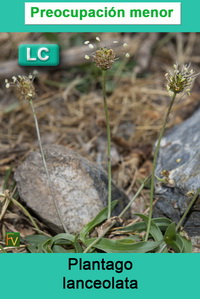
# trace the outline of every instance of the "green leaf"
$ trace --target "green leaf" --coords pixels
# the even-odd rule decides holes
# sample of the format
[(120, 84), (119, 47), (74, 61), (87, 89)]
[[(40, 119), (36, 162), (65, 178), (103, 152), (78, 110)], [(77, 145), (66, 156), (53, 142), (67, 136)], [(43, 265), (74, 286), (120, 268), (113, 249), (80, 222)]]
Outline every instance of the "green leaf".
[(58, 234), (51, 239), (50, 246), (52, 246), (55, 244), (53, 243), (60, 244), (61, 241), (63, 245), (69, 245), (69, 241), (72, 245), (73, 244), (75, 240), (75, 236), (67, 233), (62, 233)]
[(29, 243), (32, 244), (37, 244), (42, 243), (47, 240), (51, 238), (51, 237), (43, 235), (39, 235), (35, 234), (34, 235), (30, 235), (25, 237), (24, 240)]
[[(64, 249), (63, 247), (58, 245), (54, 245), (52, 248), (53, 253), (69, 253), (69, 250)], [(73, 252), (75, 252), (74, 249)]]
[(27, 249), (32, 253), (43, 253), (43, 251), (41, 247), (37, 247), (30, 244), (27, 244)]
[[(94, 247), (108, 253), (143, 253), (152, 251), (156, 248), (162, 243), (160, 242), (146, 242), (144, 241), (136, 243), (135, 242), (129, 243), (124, 242), (121, 240), (112, 240), (104, 238), (94, 245)], [(86, 239), (86, 245), (89, 246), (95, 239), (96, 238)]]
[(119, 243), (128, 244), (133, 244), (138, 243), (133, 239), (129, 238), (125, 238), (123, 239), (119, 239), (118, 241)]
[[(132, 225), (129, 225), (119, 229), (119, 230), (116, 231), (134, 232), (137, 231), (137, 232), (141, 232), (145, 231), (147, 226), (146, 223), (147, 222), (141, 221), (143, 222), (138, 222)], [(166, 231), (167, 227), (173, 222), (169, 219), (165, 218), (155, 218), (153, 219), (152, 219), (156, 226), (162, 231)]]
[[(80, 240), (85, 243), (86, 236), (91, 232), (94, 228), (105, 220), (107, 219), (108, 207), (107, 207), (103, 209), (102, 209), (94, 219), (84, 226), (80, 233)], [(118, 202), (118, 200), (114, 200), (116, 201), (112, 201), (111, 206), (111, 212), (114, 209)]]
[(30, 235), (25, 237), (24, 239), (27, 244), (28, 249), (33, 253), (42, 253), (43, 251), (42, 247), (44, 242), (46, 242), (46, 241), (51, 239), (52, 238), (44, 235), (39, 235), (35, 234), (37, 235)]
[[(36, 253), (40, 253), (44, 252), (47, 253), (60, 252), (65, 253), (65, 252), (69, 253), (74, 252), (82, 253), (83, 251), (82, 247), (81, 246), (78, 241), (78, 236), (76, 237), (70, 234), (64, 233), (57, 235), (53, 237), (49, 237), (41, 235), (34, 235), (28, 236), (24, 239), (26, 243), (28, 243), (27, 247), (31, 252)], [(68, 250), (62, 247), (62, 245), (70, 246), (75, 248), (75, 250), (70, 248)]]
[[(150, 233), (154, 240), (156, 241), (160, 241), (162, 240), (163, 242), (163, 236), (159, 228), (154, 222), (152, 219), (150, 229)], [(142, 219), (145, 221), (147, 227), (148, 220), (148, 217), (142, 214), (135, 214), (137, 215)]]
[(167, 218), (160, 217), (158, 218), (153, 218), (154, 223), (159, 227), (161, 231), (166, 231), (167, 228), (172, 222), (173, 221)]
[(53, 245), (60, 245), (71, 246), (72, 244), (72, 242), (68, 240), (64, 239), (66, 240), (62, 239), (59, 239), (55, 241)]
[(76, 235), (75, 238), (74, 242), (74, 246), (76, 251), (76, 253), (83, 253), (83, 249), (80, 244), (78, 240), (78, 237), (80, 236)]
[(146, 223), (144, 222), (138, 222), (136, 223), (135, 223), (131, 225), (125, 226), (121, 228), (117, 229), (117, 231), (128, 232), (132, 233), (138, 231), (136, 232), (141, 232), (146, 230)]
[(42, 244), (42, 250), (46, 253), (53, 253), (52, 248), (50, 244), (51, 243), (51, 239), (48, 240)]
[(188, 240), (184, 237), (180, 236), (181, 239), (183, 243), (183, 249), (182, 253), (192, 253), (192, 244), (190, 240)]
[(134, 234), (136, 235), (130, 235), (126, 237), (126, 239), (130, 239), (136, 241), (134, 242), (139, 242), (143, 240), (143, 238), (138, 234)]
[(192, 246), (191, 242), (187, 240), (178, 233), (176, 233), (176, 225), (173, 221), (168, 227), (165, 234), (164, 239), (167, 245), (172, 248), (175, 252), (182, 253), (191, 253), (192, 251)]
[(180, 253), (184, 252), (183, 251), (183, 244), (182, 240), (181, 240), (179, 235), (176, 235), (176, 239), (169, 242), (168, 241), (168, 246), (172, 248), (175, 252)]
[(165, 242), (170, 245), (173, 241), (176, 241), (176, 226), (175, 222), (172, 222), (168, 227), (165, 233), (164, 238)]
[(178, 234), (176, 234), (176, 239), (169, 243), (168, 246), (170, 246), (175, 252), (180, 253), (191, 253), (192, 251), (192, 246), (191, 241), (187, 240), (183, 237)]
[[(168, 253), (168, 247), (167, 247), (165, 242), (163, 242), (160, 246), (161, 249), (162, 247), (162, 253)], [(164, 249), (163, 247), (164, 245)]]
[[(62, 233), (57, 235), (51, 239), (51, 243), (50, 244), (51, 248), (53, 248), (57, 245), (59, 244), (60, 245), (72, 246), (76, 249), (70, 249), (70, 252), (74, 252), (81, 253), (83, 252), (82, 248), (79, 243), (78, 240), (78, 236), (74, 237), (76, 236), (66, 233)], [(64, 248), (60, 246), (60, 250), (62, 250), (61, 248), (63, 248), (63, 253), (64, 252), (69, 252), (69, 250), (64, 249)]]

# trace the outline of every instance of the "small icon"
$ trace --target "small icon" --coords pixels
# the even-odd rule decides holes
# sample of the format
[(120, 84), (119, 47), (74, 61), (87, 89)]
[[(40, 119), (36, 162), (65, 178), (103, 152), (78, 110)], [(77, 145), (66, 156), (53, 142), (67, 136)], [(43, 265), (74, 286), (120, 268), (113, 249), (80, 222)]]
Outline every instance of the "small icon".
[(6, 236), (5, 242), (6, 246), (11, 247), (19, 247), (20, 245), (20, 233), (18, 232), (8, 232), (7, 231)]
[(59, 45), (55, 44), (23, 44), (18, 47), (18, 61), (19, 65), (24, 66), (56, 66), (59, 64), (60, 60), (59, 49), (60, 51)]

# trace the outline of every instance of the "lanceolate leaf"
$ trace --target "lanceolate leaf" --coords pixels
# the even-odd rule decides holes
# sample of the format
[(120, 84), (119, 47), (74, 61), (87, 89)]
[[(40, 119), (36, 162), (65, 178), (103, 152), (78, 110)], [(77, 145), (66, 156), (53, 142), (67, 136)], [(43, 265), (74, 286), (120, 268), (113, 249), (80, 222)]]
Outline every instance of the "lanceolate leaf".
[(172, 242), (168, 242), (168, 246), (174, 250), (175, 252), (180, 253), (191, 253), (192, 251), (192, 246), (191, 242), (187, 240), (183, 237), (182, 237), (177, 233), (176, 235), (176, 239), (171, 241)]
[(50, 243), (51, 243), (51, 239), (48, 240), (42, 244), (42, 250), (46, 253), (53, 253)]
[[(84, 243), (86, 237), (94, 228), (105, 220), (107, 219), (108, 210), (107, 206), (106, 208), (102, 209), (96, 217), (90, 222), (88, 224), (84, 226), (80, 233), (80, 241), (81, 239)], [(111, 210), (113, 210), (117, 204), (118, 202), (118, 200), (116, 200), (111, 203)]]
[[(120, 228), (119, 231), (132, 232), (141, 232), (146, 230), (146, 222), (142, 221), (143, 222), (138, 222), (132, 225), (130, 225)], [(154, 222), (156, 226), (158, 226), (161, 231), (166, 231), (167, 227), (173, 222), (169, 219), (165, 218), (154, 218), (153, 221)]]
[(80, 244), (78, 240), (78, 237), (80, 236), (76, 235), (75, 238), (74, 242), (74, 246), (76, 251), (76, 253), (83, 253), (83, 249)]
[[(123, 244), (122, 240), (114, 240), (103, 238), (102, 240), (97, 243), (94, 247), (105, 252), (110, 253), (143, 253), (152, 251), (156, 248), (162, 243), (160, 242), (146, 242), (144, 241), (136, 243), (137, 242), (128, 243), (124, 242)], [(91, 244), (95, 239), (93, 238), (91, 239), (87, 239), (86, 244), (87, 246)]]
[(181, 239), (180, 239), (178, 235), (177, 235), (175, 240), (173, 240), (167, 243), (169, 247), (173, 249), (176, 253), (182, 253), (183, 251), (183, 243)]
[(69, 242), (74, 243), (75, 239), (75, 236), (67, 233), (61, 233), (52, 238), (50, 243), (51, 247), (54, 243), (58, 244), (61, 240), (62, 241), (69, 243)]
[(57, 245), (55, 245), (52, 247), (52, 251), (55, 253), (71, 253), (71, 252), (75, 253), (75, 250), (67, 250), (61, 246)]
[[(163, 236), (162, 233), (159, 228), (154, 222), (153, 219), (151, 222), (150, 233), (153, 238), (155, 241), (159, 241), (163, 240)], [(145, 221), (145, 222), (147, 226), (148, 221), (148, 217), (144, 215), (140, 214), (136, 214)]]
[(171, 242), (176, 240), (176, 226), (175, 222), (172, 222), (168, 227), (165, 233), (164, 238), (164, 239), (167, 244), (171, 244)]
[(190, 240), (188, 240), (185, 238), (181, 236), (180, 237), (183, 243), (183, 251), (181, 252), (186, 253), (192, 253), (192, 244)]
[(28, 249), (33, 253), (42, 253), (43, 251), (42, 246), (45, 241), (46, 243), (46, 241), (51, 239), (52, 238), (47, 236), (41, 235), (29, 235), (31, 236), (26, 236), (24, 239), (27, 244)]

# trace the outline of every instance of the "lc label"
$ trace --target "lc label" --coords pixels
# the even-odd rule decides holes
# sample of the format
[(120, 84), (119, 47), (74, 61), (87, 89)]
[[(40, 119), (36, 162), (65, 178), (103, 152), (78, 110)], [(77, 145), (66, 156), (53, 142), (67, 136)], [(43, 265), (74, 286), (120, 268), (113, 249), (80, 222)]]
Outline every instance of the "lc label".
[(56, 66), (59, 64), (60, 60), (60, 50), (59, 45), (55, 44), (23, 44), (18, 47), (18, 61), (19, 65), (24, 66)]

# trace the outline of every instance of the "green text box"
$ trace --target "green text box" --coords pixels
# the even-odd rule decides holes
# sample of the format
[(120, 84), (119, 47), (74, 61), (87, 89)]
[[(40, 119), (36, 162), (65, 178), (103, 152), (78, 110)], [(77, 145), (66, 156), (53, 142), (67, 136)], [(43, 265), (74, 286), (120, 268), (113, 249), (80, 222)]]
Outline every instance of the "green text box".
[(56, 44), (23, 44), (19, 46), (18, 51), (18, 61), (19, 65), (24, 66), (56, 66), (58, 65), (60, 61), (59, 46)]
[[(107, 254), (103, 253), (85, 254), (67, 254), (69, 253), (47, 254), (42, 253), (28, 254), (23, 253), (21, 254), (0, 254), (0, 266), (1, 264), (0, 278), (2, 287), (1, 292), (1, 298), (12, 299), (13, 295), (12, 290), (15, 290), (21, 286), (23, 276), (23, 289), (20, 294), (22, 299), (27, 298), (47, 298), (52, 299), (56, 298), (63, 299), (70, 298), (74, 299), (79, 298), (95, 299), (110, 298), (119, 299), (123, 298), (144, 299), (152, 298), (157, 299), (181, 298), (179, 299), (198, 298), (199, 290), (199, 278), (200, 254), (159, 254), (133, 253)], [(119, 289), (115, 288), (103, 288), (98, 289), (93, 287), (89, 289), (80, 287), (73, 289), (69, 289), (63, 288), (63, 277), (72, 280), (110, 280), (112, 276), (116, 279), (136, 279), (138, 282), (138, 289), (124, 288)], [(125, 270), (121, 273), (117, 273), (113, 270), (80, 270), (78, 265), (69, 270), (69, 258), (82, 258), (82, 261), (100, 261), (103, 259), (114, 262), (123, 261), (131, 261), (134, 267), (130, 270)]]

